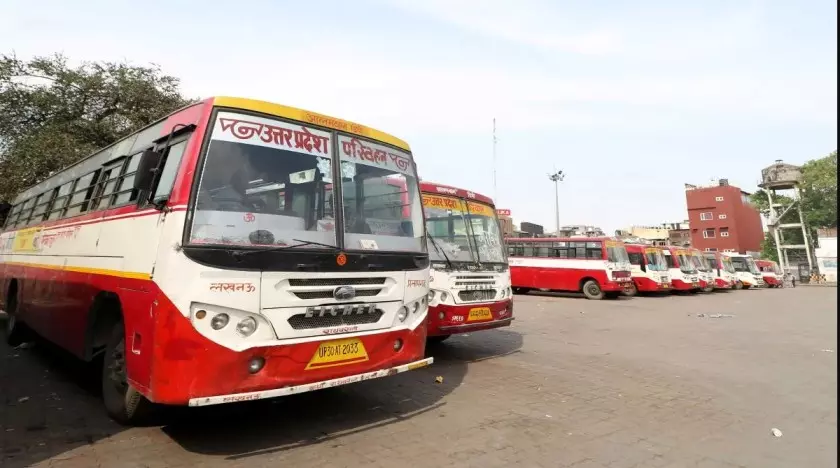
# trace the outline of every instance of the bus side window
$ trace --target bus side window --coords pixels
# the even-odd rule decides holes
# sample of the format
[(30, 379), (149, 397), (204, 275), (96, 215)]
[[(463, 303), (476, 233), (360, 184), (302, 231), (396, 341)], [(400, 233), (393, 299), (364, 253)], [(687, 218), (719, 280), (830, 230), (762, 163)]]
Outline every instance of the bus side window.
[(165, 161), (159, 177), (153, 200), (158, 201), (168, 198), (173, 188), (175, 177), (188, 141), (187, 138), (169, 147), (165, 155)]
[(536, 256), (541, 257), (549, 257), (549, 251), (548, 247), (542, 246), (538, 246), (540, 247), (536, 247)]

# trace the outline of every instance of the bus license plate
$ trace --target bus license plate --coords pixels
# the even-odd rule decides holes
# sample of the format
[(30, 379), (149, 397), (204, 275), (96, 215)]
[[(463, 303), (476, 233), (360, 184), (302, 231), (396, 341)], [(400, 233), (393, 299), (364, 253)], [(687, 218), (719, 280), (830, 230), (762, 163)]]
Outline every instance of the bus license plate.
[(317, 349), (307, 365), (306, 370), (318, 369), (323, 368), (345, 365), (367, 361), (369, 358), (365, 348), (361, 340), (357, 338), (349, 338), (323, 342), (319, 344)]
[(470, 310), (468, 315), (467, 322), (477, 321), (490, 320), (493, 318), (490, 308), (486, 307), (481, 307), (479, 308), (474, 308)]

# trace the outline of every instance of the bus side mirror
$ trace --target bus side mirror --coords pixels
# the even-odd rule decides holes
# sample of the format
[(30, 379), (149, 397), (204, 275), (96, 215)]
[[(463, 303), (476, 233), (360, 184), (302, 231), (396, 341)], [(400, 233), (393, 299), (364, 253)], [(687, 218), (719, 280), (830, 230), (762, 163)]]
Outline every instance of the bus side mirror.
[(644, 271), (646, 271), (646, 267), (644, 263), (645, 262), (641, 262), (639, 265), (641, 270)]
[(133, 183), (133, 189), (140, 191), (150, 191), (154, 183), (156, 172), (161, 161), (162, 157), (161, 153), (150, 150), (146, 150), (141, 155)]

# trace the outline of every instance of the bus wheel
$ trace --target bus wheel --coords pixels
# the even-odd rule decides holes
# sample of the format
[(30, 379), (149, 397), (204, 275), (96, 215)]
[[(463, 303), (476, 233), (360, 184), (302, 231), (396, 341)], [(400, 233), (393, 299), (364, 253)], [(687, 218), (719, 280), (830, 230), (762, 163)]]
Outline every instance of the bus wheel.
[(23, 322), (18, 319), (17, 314), (17, 291), (13, 289), (10, 293), (7, 303), (7, 309), (6, 311), (7, 319), (5, 327), (5, 339), (7, 344), (11, 346), (17, 346), (27, 341), (30, 337), (28, 330)]
[(114, 420), (125, 425), (138, 425), (146, 421), (151, 411), (151, 403), (127, 381), (127, 373), (125, 343), (125, 333), (123, 324), (120, 320), (113, 328), (104, 356), (102, 372), (102, 394), (107, 413)]
[(438, 336), (428, 336), (427, 339), (427, 343), (432, 344), (437, 344), (441, 343), (451, 337), (451, 335), (440, 335)]
[(621, 292), (622, 295), (630, 297), (637, 295), (638, 291), (636, 286), (634, 283), (630, 283), (632, 284), (626, 289)]
[(605, 296), (599, 285), (595, 280), (589, 280), (584, 283), (582, 290), (587, 299), (598, 300), (603, 299)]

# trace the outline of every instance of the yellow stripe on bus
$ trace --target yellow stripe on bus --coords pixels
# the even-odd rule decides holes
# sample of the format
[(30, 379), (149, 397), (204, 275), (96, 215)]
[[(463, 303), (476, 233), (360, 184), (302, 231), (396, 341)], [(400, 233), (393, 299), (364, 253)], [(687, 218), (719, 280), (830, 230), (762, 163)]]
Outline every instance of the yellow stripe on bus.
[(219, 96), (214, 98), (213, 105), (219, 106), (244, 109), (276, 116), (300, 121), (366, 137), (393, 145), (406, 151), (410, 151), (409, 145), (405, 141), (383, 132), (352, 122), (296, 108), (268, 102), (243, 98)]
[(2, 262), (0, 265), (11, 265), (45, 269), (66, 271), (80, 273), (93, 274), (132, 279), (142, 279), (147, 280), (151, 279), (151, 275), (147, 273), (133, 272), (107, 269), (80, 267), (51, 265), (47, 264), (42, 264), (23, 262)]

